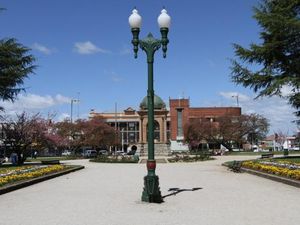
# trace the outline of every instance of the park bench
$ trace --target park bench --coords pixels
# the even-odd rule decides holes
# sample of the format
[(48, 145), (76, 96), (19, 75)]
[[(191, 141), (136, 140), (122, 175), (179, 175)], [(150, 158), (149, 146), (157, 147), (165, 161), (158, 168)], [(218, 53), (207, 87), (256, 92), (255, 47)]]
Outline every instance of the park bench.
[(233, 161), (229, 166), (229, 169), (234, 172), (238, 173), (241, 172), (242, 162), (243, 161), (235, 161), (237, 160)]
[(262, 160), (264, 158), (271, 158), (275, 155), (272, 153), (265, 153), (261, 155)]

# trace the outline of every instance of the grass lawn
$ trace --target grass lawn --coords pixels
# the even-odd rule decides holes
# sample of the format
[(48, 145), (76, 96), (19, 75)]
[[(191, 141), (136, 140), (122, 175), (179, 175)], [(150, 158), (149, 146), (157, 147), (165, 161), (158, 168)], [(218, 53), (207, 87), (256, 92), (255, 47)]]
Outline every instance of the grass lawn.
[(4, 167), (0, 167), (0, 174), (3, 174), (8, 172), (11, 171), (15, 170), (19, 168), (23, 168), (19, 166), (20, 167), (14, 166), (6, 166)]
[(32, 158), (27, 158), (25, 162), (39, 162), (47, 160), (71, 160), (78, 159), (81, 157), (65, 156), (59, 156), (55, 157), (37, 157), (36, 159)]
[[(226, 152), (225, 155), (243, 155), (247, 156), (250, 155), (248, 156), (255, 155), (261, 155), (265, 153), (273, 153), (275, 155), (282, 155), (285, 153), (282, 151), (273, 151), (275, 152), (271, 151), (273, 152)], [(289, 151), (289, 155), (300, 154), (300, 151)]]
[(275, 159), (277, 158), (272, 159), (272, 161), (287, 161), (293, 163), (300, 163), (300, 157), (294, 157), (290, 158), (279, 158)]

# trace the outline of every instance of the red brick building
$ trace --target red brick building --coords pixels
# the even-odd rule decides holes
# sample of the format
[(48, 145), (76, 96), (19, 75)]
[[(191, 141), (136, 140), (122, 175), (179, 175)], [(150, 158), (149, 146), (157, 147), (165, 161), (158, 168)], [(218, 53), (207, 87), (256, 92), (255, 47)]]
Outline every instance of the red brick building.
[[(187, 150), (187, 146), (183, 145), (184, 137), (183, 129), (190, 119), (205, 118), (213, 122), (218, 117), (226, 115), (231, 116), (241, 116), (241, 107), (190, 107), (190, 99), (169, 99), (169, 110), (161, 98), (155, 95), (154, 99), (155, 119), (154, 136), (156, 145), (160, 148), (174, 150)], [(139, 110), (135, 110), (129, 107), (124, 112), (106, 113), (98, 113), (94, 111), (90, 111), (90, 118), (99, 116), (105, 119), (107, 123), (119, 130), (121, 134), (122, 143), (125, 147), (123, 148), (129, 150), (134, 146), (143, 149), (147, 148), (147, 125), (148, 121), (147, 116), (147, 98), (145, 97), (141, 103)]]
[(224, 116), (241, 116), (241, 107), (190, 107), (189, 99), (169, 99), (170, 110), (171, 132), (171, 140), (184, 140), (183, 133), (183, 129), (190, 119), (205, 118), (213, 123), (217, 117)]

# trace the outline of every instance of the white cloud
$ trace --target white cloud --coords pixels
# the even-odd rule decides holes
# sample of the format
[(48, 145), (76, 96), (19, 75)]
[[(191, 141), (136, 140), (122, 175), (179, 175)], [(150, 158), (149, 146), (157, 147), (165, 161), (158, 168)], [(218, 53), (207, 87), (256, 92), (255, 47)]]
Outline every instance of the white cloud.
[(53, 50), (50, 49), (45, 46), (38, 43), (34, 43), (32, 46), (32, 48), (44, 54), (49, 55), (54, 52), (53, 51)]
[(23, 95), (25, 94), (20, 94), (18, 98), (15, 102), (4, 101), (0, 101), (0, 105), (4, 107), (6, 113), (8, 114), (12, 114), (26, 110), (39, 110), (51, 107), (57, 105), (65, 104), (70, 103), (70, 98), (57, 94), (56, 96), (52, 96), (48, 95), (42, 96), (34, 94), (29, 94)]
[(219, 94), (226, 99), (229, 105), (236, 105), (236, 98), (230, 97), (239, 95), (239, 104), (242, 109), (242, 113), (247, 114), (253, 113), (257, 113), (262, 115), (268, 119), (270, 123), (270, 132), (281, 130), (293, 134), (293, 132), (297, 130), (296, 124), (291, 122), (297, 119), (293, 113), (296, 110), (290, 106), (285, 98), (281, 98), (276, 96), (260, 98), (254, 101), (254, 96), (249, 96), (236, 92), (220, 92)]
[(287, 85), (283, 85), (285, 86), (282, 86), (281, 90), (281, 94), (283, 97), (287, 97), (291, 95), (292, 94), (294, 94), (300, 91), (300, 89), (296, 89), (296, 90), (291, 86)]
[(79, 42), (75, 43), (75, 51), (80, 54), (86, 54), (103, 53), (110, 53), (110, 51), (100, 48), (95, 45), (91, 42), (89, 41), (85, 41), (87, 42)]
[(70, 114), (66, 113), (63, 113), (59, 115), (57, 119), (59, 122), (64, 121), (66, 119), (70, 119)]

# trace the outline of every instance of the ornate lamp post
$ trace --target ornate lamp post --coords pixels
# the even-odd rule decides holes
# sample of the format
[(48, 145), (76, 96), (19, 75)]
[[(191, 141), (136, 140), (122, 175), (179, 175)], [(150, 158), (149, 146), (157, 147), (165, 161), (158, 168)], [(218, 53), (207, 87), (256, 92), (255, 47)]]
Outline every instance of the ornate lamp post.
[(148, 108), (148, 151), (147, 170), (147, 174), (144, 178), (144, 189), (142, 195), (142, 201), (149, 202), (160, 203), (163, 201), (160, 190), (159, 185), (159, 178), (155, 174), (156, 162), (154, 156), (154, 100), (153, 77), (153, 70), (154, 54), (161, 46), (163, 51), (163, 57), (166, 58), (167, 45), (169, 41), (167, 37), (169, 29), (171, 19), (166, 10), (163, 9), (157, 20), (160, 28), (161, 36), (161, 40), (155, 39), (150, 32), (144, 40), (139, 40), (139, 35), (142, 19), (135, 8), (129, 18), (129, 22), (133, 36), (132, 43), (134, 47), (134, 57), (137, 58), (138, 46), (145, 52), (147, 56), (148, 72), (148, 88), (147, 92)]

